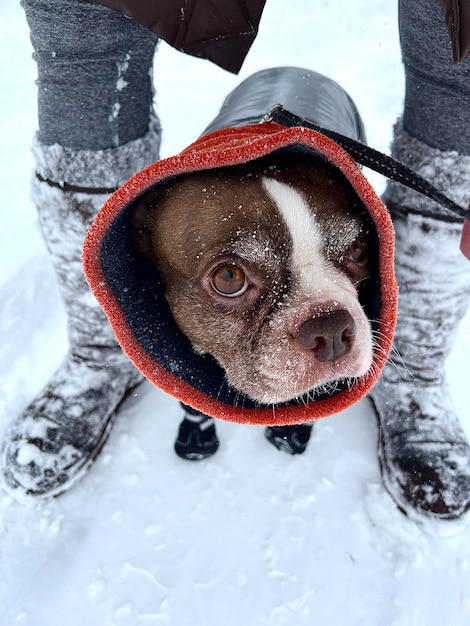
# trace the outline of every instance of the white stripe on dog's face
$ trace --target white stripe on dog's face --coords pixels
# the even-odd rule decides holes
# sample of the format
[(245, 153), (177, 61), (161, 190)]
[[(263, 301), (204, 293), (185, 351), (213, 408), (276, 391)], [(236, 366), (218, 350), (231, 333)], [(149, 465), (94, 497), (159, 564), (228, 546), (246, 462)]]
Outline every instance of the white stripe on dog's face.
[(322, 232), (313, 212), (299, 191), (284, 183), (274, 179), (263, 177), (263, 185), (266, 191), (277, 207), (290, 233), (293, 245), (292, 262), (292, 269), (299, 282), (301, 289), (305, 291), (310, 291), (325, 283), (325, 258), (322, 248)]

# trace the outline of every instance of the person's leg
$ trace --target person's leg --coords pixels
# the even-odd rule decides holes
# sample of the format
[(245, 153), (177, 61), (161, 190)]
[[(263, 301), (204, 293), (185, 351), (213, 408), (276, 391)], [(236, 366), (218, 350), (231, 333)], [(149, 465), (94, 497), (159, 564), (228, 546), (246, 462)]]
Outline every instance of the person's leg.
[[(396, 231), (396, 269), (399, 286), (399, 311), (395, 345), (401, 357), (386, 365), (383, 376), (371, 393), (380, 423), (379, 455), (385, 484), (391, 495), (405, 512), (447, 519), (458, 517), (470, 508), (470, 447), (449, 397), (445, 380), (445, 361), (452, 346), (459, 323), (467, 309), (470, 297), (470, 265), (458, 250), (462, 223), (429, 198), (390, 182), (383, 199), (392, 214)], [(396, 124), (392, 154), (463, 206), (467, 206), (470, 198), (470, 61), (453, 65), (450, 43), (438, 2), (434, 0), (401, 0), (399, 17), (401, 43), (406, 76), (406, 94), (403, 118)]]
[(33, 145), (37, 171), (33, 184), (33, 194), (43, 235), (54, 266), (67, 313), (70, 349), (65, 360), (48, 385), (6, 431), (2, 452), (2, 469), (5, 487), (17, 497), (24, 495), (49, 496), (62, 492), (82, 476), (97, 455), (108, 435), (117, 409), (128, 391), (143, 379), (120, 349), (103, 313), (89, 290), (82, 272), (81, 249), (89, 225), (109, 194), (132, 175), (158, 158), (160, 129), (153, 111), (152, 63), (157, 40), (153, 34), (121, 14), (83, 0), (24, 0), (23, 4), (30, 29), (38, 71), (38, 105), (39, 129)]

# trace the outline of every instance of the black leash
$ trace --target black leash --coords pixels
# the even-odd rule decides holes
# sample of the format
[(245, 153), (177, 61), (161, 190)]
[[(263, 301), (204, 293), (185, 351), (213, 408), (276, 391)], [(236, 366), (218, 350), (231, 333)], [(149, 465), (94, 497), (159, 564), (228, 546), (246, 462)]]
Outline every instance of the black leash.
[(287, 127), (305, 127), (321, 133), (336, 142), (352, 156), (356, 162), (381, 174), (392, 180), (400, 183), (426, 196), (445, 207), (461, 218), (470, 220), (470, 210), (461, 207), (439, 191), (426, 180), (417, 174), (413, 170), (396, 160), (360, 142), (334, 131), (322, 127), (308, 120), (302, 118), (286, 110), (280, 103), (271, 108), (264, 118), (265, 121), (273, 121)]

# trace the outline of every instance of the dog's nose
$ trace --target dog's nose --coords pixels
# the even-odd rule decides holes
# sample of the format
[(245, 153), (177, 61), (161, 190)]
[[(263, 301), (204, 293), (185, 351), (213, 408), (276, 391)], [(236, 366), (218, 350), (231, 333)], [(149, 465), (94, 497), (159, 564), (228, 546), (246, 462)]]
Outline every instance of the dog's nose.
[(304, 348), (312, 351), (317, 359), (323, 362), (334, 361), (347, 353), (351, 348), (354, 339), (355, 331), (355, 324), (351, 314), (346, 310), (340, 309), (316, 316), (303, 322), (299, 328), (296, 337), (297, 342)]

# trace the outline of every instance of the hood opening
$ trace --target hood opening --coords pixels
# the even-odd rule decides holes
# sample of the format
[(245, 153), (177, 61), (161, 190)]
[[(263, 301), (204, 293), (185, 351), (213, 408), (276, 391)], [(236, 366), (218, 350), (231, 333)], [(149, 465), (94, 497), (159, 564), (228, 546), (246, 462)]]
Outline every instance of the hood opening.
[[(114, 331), (124, 350), (142, 373), (152, 382), (185, 403), (206, 414), (232, 421), (259, 424), (288, 424), (304, 422), (338, 412), (364, 396), (372, 386), (384, 365), (390, 349), (396, 313), (396, 286), (393, 273), (393, 235), (387, 211), (375, 194), (352, 159), (330, 140), (323, 137), (318, 146), (309, 139), (311, 134), (315, 140), (318, 133), (297, 128), (285, 129), (275, 124), (259, 124), (254, 127), (222, 130), (202, 138), (179, 155), (155, 164), (132, 179), (110, 198), (90, 231), (84, 250), (85, 271), (91, 287), (108, 316)], [(271, 157), (280, 154), (296, 153), (323, 159), (337, 170), (344, 184), (364, 207), (364, 218), (371, 257), (369, 278), (359, 286), (359, 299), (372, 327), (374, 336), (388, 336), (376, 349), (373, 363), (368, 374), (352, 384), (350, 380), (340, 381), (332, 392), (315, 395), (314, 402), (305, 396), (279, 405), (261, 405), (227, 384), (224, 371), (213, 357), (196, 353), (188, 339), (178, 328), (165, 297), (164, 281), (153, 264), (133, 243), (133, 209), (143, 195), (169, 185), (182, 175), (206, 169), (223, 168)], [(253, 136), (259, 150), (246, 145), (246, 133)], [(219, 135), (230, 150), (223, 152), (215, 135)], [(262, 129), (271, 141), (263, 141)], [(219, 153), (214, 156), (214, 146), (219, 145)], [(332, 160), (327, 152), (340, 155)], [(323, 150), (325, 140), (328, 144), (328, 151)], [(384, 290), (384, 280), (389, 283)]]

